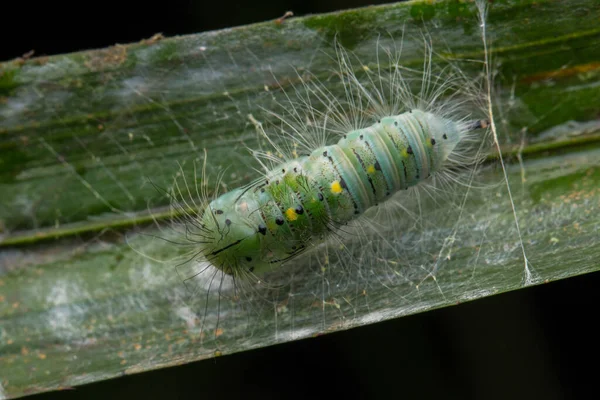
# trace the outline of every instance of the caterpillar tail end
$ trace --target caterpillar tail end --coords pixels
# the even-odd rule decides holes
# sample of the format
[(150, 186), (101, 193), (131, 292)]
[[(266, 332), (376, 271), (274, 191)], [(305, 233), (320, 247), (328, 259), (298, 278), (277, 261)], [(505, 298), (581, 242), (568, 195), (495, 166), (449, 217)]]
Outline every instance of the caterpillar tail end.
[(479, 129), (486, 129), (490, 124), (491, 123), (487, 120), (478, 120), (467, 123), (466, 131), (473, 131)]

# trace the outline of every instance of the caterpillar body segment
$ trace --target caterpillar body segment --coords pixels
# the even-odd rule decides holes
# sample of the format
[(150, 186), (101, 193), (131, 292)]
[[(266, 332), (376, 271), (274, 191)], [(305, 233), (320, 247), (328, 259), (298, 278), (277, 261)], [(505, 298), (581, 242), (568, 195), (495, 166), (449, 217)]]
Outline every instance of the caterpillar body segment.
[(468, 132), (486, 126), (483, 121), (477, 123), (451, 120), (426, 111), (415, 109), (399, 115), (384, 117), (371, 126), (349, 132), (336, 144), (315, 149), (309, 156), (299, 157), (279, 165), (260, 179), (249, 185), (224, 194), (212, 201), (194, 226), (199, 230), (197, 236), (202, 237), (202, 255), (218, 269), (232, 276), (255, 276), (271, 270), (324, 240), (342, 226), (361, 215), (368, 209), (388, 199), (396, 192), (416, 185), (443, 169), (445, 161)]

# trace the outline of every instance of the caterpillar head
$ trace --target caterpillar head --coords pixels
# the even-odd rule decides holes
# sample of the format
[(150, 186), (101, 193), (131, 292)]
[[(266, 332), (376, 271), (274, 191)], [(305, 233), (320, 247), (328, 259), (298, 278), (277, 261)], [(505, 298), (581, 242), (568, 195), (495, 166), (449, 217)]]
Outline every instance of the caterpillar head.
[(240, 188), (224, 194), (212, 201), (203, 213), (201, 220), (201, 226), (197, 227), (202, 231), (203, 246), (203, 255), (210, 263), (227, 274), (236, 276), (246, 273), (253, 273), (260, 258), (260, 227), (253, 226), (247, 215), (258, 206), (254, 204), (250, 204), (248, 199), (239, 200), (244, 191)]

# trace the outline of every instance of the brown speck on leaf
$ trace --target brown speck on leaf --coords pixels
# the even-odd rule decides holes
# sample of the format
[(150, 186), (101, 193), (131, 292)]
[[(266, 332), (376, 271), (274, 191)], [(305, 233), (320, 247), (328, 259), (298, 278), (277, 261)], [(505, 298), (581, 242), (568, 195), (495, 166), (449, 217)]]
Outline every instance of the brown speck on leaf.
[(165, 38), (163, 34), (161, 33), (157, 33), (150, 37), (151, 38), (141, 40), (139, 44), (150, 45), (157, 43)]
[(105, 70), (109, 66), (118, 66), (124, 63), (127, 58), (127, 47), (119, 44), (102, 50), (97, 50), (87, 53), (88, 58), (84, 63), (85, 66), (92, 71), (98, 71)]
[(224, 332), (223, 329), (219, 328), (215, 331), (215, 336), (217, 337), (221, 336)]
[(47, 56), (42, 56), (38, 57), (31, 61), (33, 62), (40, 66), (42, 66), (46, 64), (49, 60), (49, 57)]
[(16, 58), (14, 61), (17, 65), (21, 66), (35, 54), (35, 50), (31, 50), (25, 53), (20, 57)]
[(275, 22), (277, 25), (281, 25), (285, 20), (293, 16), (294, 15), (292, 11), (286, 11), (284, 15), (279, 18), (276, 19)]
[(23, 54), (21, 57), (23, 60), (27, 60), (31, 58), (35, 53), (35, 49), (34, 51), (33, 49)]
[(289, 300), (289, 298), (286, 298), (285, 300), (279, 303), (276, 307), (276, 311), (279, 313), (283, 311), (287, 307)]
[(550, 79), (564, 79), (569, 77), (583, 74), (587, 74), (596, 72), (600, 70), (600, 62), (592, 62), (585, 64), (581, 64), (560, 69), (556, 70), (547, 71), (523, 77), (520, 81), (524, 83), (530, 83), (549, 80)]

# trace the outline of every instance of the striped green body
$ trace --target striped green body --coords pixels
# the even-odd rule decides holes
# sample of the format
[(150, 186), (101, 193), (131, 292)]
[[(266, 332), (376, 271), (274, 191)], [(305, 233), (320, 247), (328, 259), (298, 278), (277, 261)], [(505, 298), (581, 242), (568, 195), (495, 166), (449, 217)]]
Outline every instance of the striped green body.
[(229, 192), (212, 201), (202, 217), (202, 228), (211, 232), (209, 243), (203, 251), (204, 257), (220, 270), (236, 276), (243, 272), (263, 273), (300, 254), (310, 246), (324, 241), (328, 235), (395, 193), (417, 184), (441, 169), (444, 162), (465, 133), (460, 124), (418, 109), (397, 116), (385, 117), (372, 126), (350, 132), (336, 144), (319, 148), (310, 154), (282, 164), (261, 179), (247, 186)]

